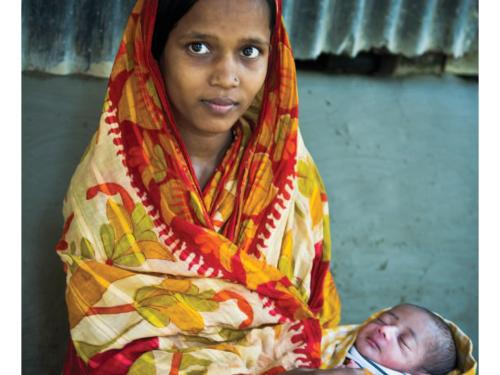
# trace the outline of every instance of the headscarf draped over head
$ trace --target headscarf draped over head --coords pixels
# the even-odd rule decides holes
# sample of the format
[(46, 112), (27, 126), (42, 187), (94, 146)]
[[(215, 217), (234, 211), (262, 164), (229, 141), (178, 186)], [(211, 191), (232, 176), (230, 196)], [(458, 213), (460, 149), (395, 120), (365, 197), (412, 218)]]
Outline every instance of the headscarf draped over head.
[(316, 167), (304, 145), (298, 129), (298, 103), (294, 60), (281, 16), (281, 0), (276, 1), (276, 22), (272, 35), (272, 51), (265, 85), (250, 108), (234, 126), (234, 139), (219, 166), (203, 191), (199, 187), (188, 155), (176, 128), (157, 61), (152, 56), (151, 43), (158, 0), (138, 0), (129, 18), (110, 77), (100, 125), (74, 173), (64, 203), (65, 226), (57, 248), (67, 274), (67, 300), (71, 340), (64, 374), (278, 373), (295, 367), (319, 367), (321, 338), (324, 330), (336, 326), (340, 318), (340, 301), (329, 269), (331, 253), (327, 196)]

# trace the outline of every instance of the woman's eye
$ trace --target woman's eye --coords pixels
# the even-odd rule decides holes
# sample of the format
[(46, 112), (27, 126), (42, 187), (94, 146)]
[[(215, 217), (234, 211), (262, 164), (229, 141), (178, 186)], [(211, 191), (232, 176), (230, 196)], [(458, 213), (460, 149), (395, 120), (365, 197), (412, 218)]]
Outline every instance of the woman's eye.
[(258, 57), (260, 54), (261, 53), (259, 49), (255, 47), (250, 46), (248, 47), (243, 48), (242, 53), (243, 56), (247, 58), (253, 59)]
[(191, 53), (199, 55), (203, 55), (209, 53), (210, 51), (205, 43), (199, 42), (193, 42), (195, 43), (190, 43), (187, 48)]

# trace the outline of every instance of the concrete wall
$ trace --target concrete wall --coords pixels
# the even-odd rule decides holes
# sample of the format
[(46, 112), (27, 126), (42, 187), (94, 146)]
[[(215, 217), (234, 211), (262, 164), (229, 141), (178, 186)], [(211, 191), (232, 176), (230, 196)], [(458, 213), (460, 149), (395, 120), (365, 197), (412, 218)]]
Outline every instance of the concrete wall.
[[(452, 77), (386, 78), (342, 77), (302, 71), (299, 75), (300, 115), (303, 136), (320, 169), (330, 195), (333, 243), (333, 271), (343, 299), (343, 323), (360, 322), (375, 310), (404, 301), (419, 303), (439, 312), (455, 321), (477, 342), (477, 84)], [(107, 81), (72, 76), (64, 77), (23, 74), (23, 245), (23, 285), (23, 374), (59, 374), (68, 338), (68, 329), (64, 299), (64, 276), (61, 264), (54, 250), (63, 225), (61, 207), (69, 179), (96, 127)]]

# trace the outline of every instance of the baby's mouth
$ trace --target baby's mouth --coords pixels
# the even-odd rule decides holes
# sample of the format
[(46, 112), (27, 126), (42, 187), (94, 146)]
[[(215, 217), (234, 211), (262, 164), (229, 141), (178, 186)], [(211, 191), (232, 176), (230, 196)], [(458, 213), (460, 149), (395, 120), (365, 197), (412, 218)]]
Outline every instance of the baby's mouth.
[(379, 351), (381, 351), (380, 347), (376, 341), (370, 337), (366, 337), (366, 340), (370, 346), (378, 350)]

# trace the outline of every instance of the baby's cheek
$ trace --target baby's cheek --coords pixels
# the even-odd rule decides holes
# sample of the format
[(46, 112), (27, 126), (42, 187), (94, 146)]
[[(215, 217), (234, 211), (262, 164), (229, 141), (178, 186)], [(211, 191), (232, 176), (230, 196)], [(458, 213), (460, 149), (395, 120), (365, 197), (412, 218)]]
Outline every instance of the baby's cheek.
[(400, 358), (397, 358), (394, 356), (387, 355), (380, 359), (379, 364), (380, 364), (388, 368), (396, 370), (405, 368), (407, 364), (405, 360)]

